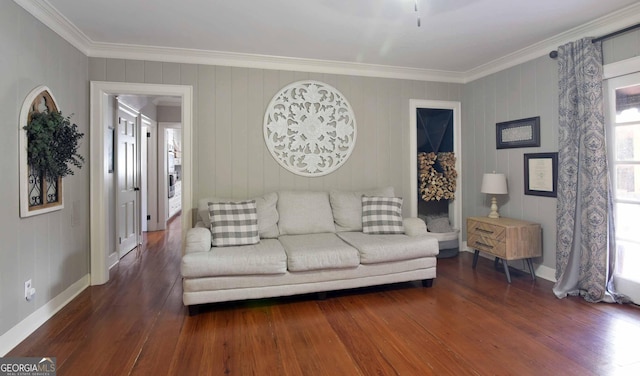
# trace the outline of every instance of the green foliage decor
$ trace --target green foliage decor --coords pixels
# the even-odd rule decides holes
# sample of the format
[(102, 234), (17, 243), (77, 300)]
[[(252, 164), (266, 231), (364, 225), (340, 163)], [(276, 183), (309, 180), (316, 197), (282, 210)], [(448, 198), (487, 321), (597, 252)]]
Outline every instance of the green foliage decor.
[(85, 158), (77, 153), (79, 141), (85, 134), (79, 133), (77, 125), (71, 123), (70, 119), (72, 115), (65, 117), (59, 112), (53, 111), (33, 112), (30, 121), (24, 128), (27, 133), (27, 140), (28, 164), (42, 175), (56, 178), (74, 174), (69, 165), (81, 168)]

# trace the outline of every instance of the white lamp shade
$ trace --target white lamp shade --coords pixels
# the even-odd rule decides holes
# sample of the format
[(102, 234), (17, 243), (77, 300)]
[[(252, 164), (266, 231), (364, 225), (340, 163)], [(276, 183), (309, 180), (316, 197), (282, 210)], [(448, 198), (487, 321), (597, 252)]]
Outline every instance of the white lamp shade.
[(481, 191), (482, 193), (491, 194), (508, 194), (506, 178), (504, 174), (500, 173), (485, 173), (483, 176)]

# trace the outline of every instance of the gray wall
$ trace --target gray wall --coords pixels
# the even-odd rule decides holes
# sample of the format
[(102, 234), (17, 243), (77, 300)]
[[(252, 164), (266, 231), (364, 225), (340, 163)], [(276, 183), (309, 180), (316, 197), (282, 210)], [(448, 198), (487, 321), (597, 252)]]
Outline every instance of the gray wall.
[[(509, 194), (498, 198), (499, 210), (502, 216), (522, 219), (541, 223), (543, 230), (543, 257), (535, 262), (555, 270), (556, 232), (556, 199), (552, 198), (524, 195), (524, 153), (558, 152), (558, 74), (557, 62), (545, 56), (474, 81), (464, 86), (462, 104), (463, 119), (462, 134), (463, 154), (462, 159), (463, 199), (463, 217), (488, 215), (490, 198), (480, 192), (482, 174), (493, 170), (507, 174)], [(537, 148), (508, 149), (496, 150), (495, 123), (534, 116), (541, 116), (541, 146)], [(640, 55), (640, 31), (634, 31), (603, 42), (604, 64), (620, 61)], [(463, 237), (466, 241), (466, 223)]]
[[(2, 178), (0, 182), (0, 276), (0, 336), (29, 315), (89, 273), (89, 165), (64, 180), (63, 189), (65, 209), (24, 219), (19, 218), (19, 204), (18, 119), (23, 100), (31, 90), (40, 85), (48, 85), (64, 115), (75, 114), (72, 119), (85, 134), (78, 152), (87, 158), (89, 149), (88, 119), (88, 58), (55, 34), (12, 1), (0, 1), (0, 111), (2, 115), (0, 145), (2, 152)], [(35, 301), (27, 302), (24, 297), (24, 282), (31, 278), (37, 291)]]
[[(194, 85), (194, 204), (199, 197), (215, 196), (243, 198), (281, 189), (355, 189), (391, 185), (395, 187), (397, 194), (407, 197), (409, 192), (406, 164), (408, 160), (409, 98), (461, 101), (462, 85), (454, 84), (268, 70), (97, 58), (90, 58), (90, 80)], [(356, 147), (347, 163), (337, 171), (326, 176), (310, 178), (297, 176), (279, 167), (264, 145), (262, 125), (265, 108), (275, 93), (289, 83), (304, 79), (320, 80), (334, 86), (348, 98), (356, 116), (358, 131)]]
[[(543, 228), (543, 257), (535, 262), (555, 270), (555, 198), (524, 195), (523, 153), (556, 152), (558, 135), (557, 62), (545, 56), (480, 79), (465, 85), (294, 72), (97, 58), (90, 58), (90, 80), (194, 85), (194, 202), (204, 196), (246, 197), (280, 189), (354, 189), (393, 184), (397, 193), (406, 197), (410, 194), (405, 169), (399, 167), (409, 158), (406, 144), (408, 137), (408, 99), (452, 100), (462, 102), (462, 169), (463, 217), (488, 214), (489, 198), (479, 192), (483, 172), (495, 171), (506, 173), (509, 181), (509, 195), (499, 198), (500, 212), (504, 216), (540, 222)], [(272, 96), (282, 87), (294, 81), (303, 79), (315, 79), (331, 84), (346, 95), (354, 109), (358, 125), (358, 139), (356, 149), (347, 163), (335, 173), (316, 178), (298, 177), (279, 167), (266, 149), (262, 137), (262, 123), (264, 111)], [(541, 116), (541, 148), (495, 150), (495, 123), (532, 116)], [(605, 64), (640, 55), (640, 31), (626, 34), (604, 42)], [(463, 225), (463, 239), (466, 239), (466, 229)]]
[(640, 30), (634, 30), (636, 31), (626, 33), (605, 41), (603, 43), (603, 59), (605, 64), (607, 64), (635, 57), (640, 55)]
[[(557, 66), (555, 61), (547, 57), (543, 57), (480, 79), (466, 85), (463, 91), (462, 110), (463, 114), (462, 145), (464, 152), (462, 160), (463, 198), (463, 218), (471, 216), (485, 216), (489, 213), (490, 197), (480, 192), (483, 173), (495, 171), (506, 174), (508, 183), (508, 195), (497, 196), (500, 216), (522, 219), (541, 223), (543, 230), (543, 258), (535, 261), (555, 270), (555, 217), (556, 199), (552, 198), (524, 195), (523, 153), (557, 152), (558, 122)], [(541, 147), (496, 150), (496, 123), (540, 115)], [(463, 227), (463, 239), (466, 239), (466, 222)]]
[(182, 111), (181, 106), (157, 106), (157, 121), (164, 122), (181, 123), (181, 119)]

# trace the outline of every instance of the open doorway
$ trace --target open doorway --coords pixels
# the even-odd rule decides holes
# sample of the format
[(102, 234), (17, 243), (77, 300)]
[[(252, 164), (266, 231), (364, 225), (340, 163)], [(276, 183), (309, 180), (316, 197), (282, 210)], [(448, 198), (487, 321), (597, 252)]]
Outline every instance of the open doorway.
[[(181, 206), (185, 208), (185, 202), (190, 203), (192, 199), (192, 187), (191, 183), (192, 165), (192, 142), (191, 138), (192, 130), (192, 86), (179, 85), (141, 84), (93, 81), (91, 85), (91, 129), (104, 130), (90, 133), (90, 198), (91, 220), (91, 285), (105, 284), (109, 278), (109, 257), (110, 251), (108, 242), (109, 232), (109, 208), (111, 207), (108, 193), (109, 189), (108, 169), (109, 165), (107, 156), (109, 151), (105, 146), (108, 135), (108, 125), (113, 113), (109, 104), (109, 98), (116, 95), (175, 97), (179, 98), (181, 108), (180, 113), (182, 153), (181, 158), (181, 175), (182, 179), (181, 200)], [(190, 215), (180, 216), (182, 235), (183, 240), (187, 229), (192, 225)]]
[[(181, 98), (173, 96), (110, 95), (108, 102), (114, 104), (113, 124), (108, 127), (113, 129), (113, 143), (107, 139), (105, 148), (114, 148), (113, 156), (114, 160), (109, 162), (114, 165), (113, 174), (107, 175), (106, 180), (113, 180), (112, 189), (108, 191), (108, 201), (113, 203), (109, 208), (107, 239), (108, 263), (111, 268), (125, 255), (134, 249), (140, 251), (145, 249), (144, 241), (146, 232), (164, 230), (169, 219), (176, 216), (181, 211)], [(173, 128), (167, 129), (166, 124), (171, 124)]]
[(158, 190), (159, 199), (158, 206), (159, 217), (164, 218), (164, 223), (174, 218), (181, 213), (182, 207), (181, 196), (182, 198), (182, 153), (181, 124), (177, 122), (158, 121), (158, 175), (159, 179)]
[[(427, 224), (428, 229), (433, 232), (439, 241), (441, 256), (447, 257), (456, 255), (460, 248), (460, 239), (459, 232), (462, 226), (461, 169), (461, 143), (460, 139), (461, 127), (460, 117), (461, 111), (460, 102), (435, 101), (423, 100), (410, 100), (410, 118), (409, 147), (410, 153), (409, 172), (411, 192), (410, 203), (410, 216), (422, 218)], [(421, 169), (433, 170), (433, 174), (439, 176), (444, 183), (454, 175), (455, 185), (443, 190), (449, 194), (428, 195), (435, 190), (431, 187), (426, 188), (427, 182)]]

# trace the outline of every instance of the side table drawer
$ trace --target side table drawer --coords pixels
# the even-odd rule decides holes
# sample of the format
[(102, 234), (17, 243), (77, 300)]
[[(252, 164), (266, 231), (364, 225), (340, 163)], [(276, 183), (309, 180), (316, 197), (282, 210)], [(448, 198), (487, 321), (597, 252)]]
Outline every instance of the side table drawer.
[(486, 252), (501, 258), (506, 258), (506, 246), (504, 241), (499, 241), (490, 237), (485, 236), (474, 233), (473, 234), (469, 232), (467, 242), (469, 247), (481, 251)]
[(476, 235), (484, 237), (493, 239), (497, 241), (504, 241), (506, 236), (505, 232), (505, 227), (501, 226), (494, 225), (473, 220), (468, 220), (468, 234), (472, 235)]

